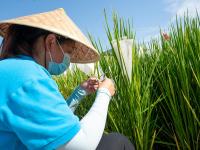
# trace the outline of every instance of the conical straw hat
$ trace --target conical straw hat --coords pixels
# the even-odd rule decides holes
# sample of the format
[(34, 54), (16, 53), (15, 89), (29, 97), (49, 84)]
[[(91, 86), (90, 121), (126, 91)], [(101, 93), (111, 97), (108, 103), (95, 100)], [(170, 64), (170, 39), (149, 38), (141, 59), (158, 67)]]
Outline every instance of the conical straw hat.
[(97, 51), (87, 39), (77, 26), (74, 23), (67, 15), (64, 10), (64, 9), (60, 8), (55, 10), (47, 12), (36, 14), (31, 15), (3, 21), (0, 21), (0, 35), (4, 37), (6, 36), (8, 29), (9, 25), (14, 24), (29, 26), (46, 30), (71, 39), (75, 41), (75, 48), (72, 54), (71, 61), (73, 63), (90, 63), (98, 61), (99, 57), (99, 55)]

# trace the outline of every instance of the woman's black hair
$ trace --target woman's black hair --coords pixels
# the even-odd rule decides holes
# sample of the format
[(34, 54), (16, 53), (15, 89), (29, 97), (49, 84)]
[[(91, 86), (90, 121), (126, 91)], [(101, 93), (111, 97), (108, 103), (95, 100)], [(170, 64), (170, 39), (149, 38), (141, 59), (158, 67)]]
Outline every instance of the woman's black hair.
[[(0, 59), (5, 59), (11, 57), (13, 57), (17, 55), (26, 53), (26, 55), (28, 55), (32, 56), (33, 52), (34, 45), (37, 39), (41, 36), (46, 36), (51, 33), (51, 32), (41, 29), (27, 26), (14, 24), (9, 26), (8, 31), (5, 38), (3, 39), (1, 47), (2, 48), (0, 56)], [(56, 39), (61, 43), (62, 43), (67, 39), (61, 36), (57, 36), (60, 38)]]

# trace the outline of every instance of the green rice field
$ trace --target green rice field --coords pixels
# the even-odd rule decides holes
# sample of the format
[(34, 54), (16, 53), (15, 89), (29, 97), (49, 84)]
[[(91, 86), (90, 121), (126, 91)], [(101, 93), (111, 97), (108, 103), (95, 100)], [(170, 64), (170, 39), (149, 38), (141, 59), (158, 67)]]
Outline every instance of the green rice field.
[[(105, 75), (114, 80), (116, 87), (116, 93), (110, 104), (106, 125), (105, 132), (118, 132), (123, 134), (129, 138), (138, 150), (162, 149), (195, 150), (200, 150), (200, 20), (199, 16), (191, 18), (186, 15), (184, 18), (177, 18), (175, 22), (170, 25), (167, 33), (168, 37), (163, 36), (162, 28), (158, 38), (154, 39), (147, 43), (137, 43), (135, 33), (130, 21), (119, 17), (114, 13), (112, 18), (113, 24), (112, 26), (108, 24), (108, 19), (105, 13), (105, 32), (111, 48), (110, 52), (105, 52), (102, 42), (92, 35), (89, 35), (91, 41), (95, 48), (99, 51), (101, 58), (98, 63)], [(66, 97), (73, 91), (75, 87), (87, 78), (87, 75), (82, 72), (77, 68), (73, 71), (68, 71), (66, 75), (62, 75), (54, 78), (58, 84), (62, 94)], [(121, 53), (122, 50), (120, 42), (125, 37), (132, 40), (132, 51), (131, 72), (131, 76), (128, 75), (129, 70), (125, 62), (126, 61)], [(84, 98), (75, 113), (81, 118), (85, 115), (91, 106), (95, 98), (95, 94)], [(97, 77), (100, 72), (98, 67), (96, 67)], [(142, 50), (142, 54), (139, 54), (139, 49)], [(112, 44), (115, 40), (115, 46)]]

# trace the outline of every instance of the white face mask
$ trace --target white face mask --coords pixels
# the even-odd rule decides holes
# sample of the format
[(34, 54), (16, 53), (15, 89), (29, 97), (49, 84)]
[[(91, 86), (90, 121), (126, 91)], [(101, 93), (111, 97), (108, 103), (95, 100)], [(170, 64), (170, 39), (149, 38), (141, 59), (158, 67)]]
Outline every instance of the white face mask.
[(66, 53), (64, 53), (64, 52), (58, 41), (57, 41), (60, 48), (64, 56), (62, 61), (61, 63), (57, 63), (53, 61), (50, 51), (49, 52), (50, 58), (51, 60), (48, 64), (48, 69), (47, 69), (51, 75), (59, 75), (63, 73), (64, 73), (64, 71), (68, 69), (70, 65), (70, 56)]

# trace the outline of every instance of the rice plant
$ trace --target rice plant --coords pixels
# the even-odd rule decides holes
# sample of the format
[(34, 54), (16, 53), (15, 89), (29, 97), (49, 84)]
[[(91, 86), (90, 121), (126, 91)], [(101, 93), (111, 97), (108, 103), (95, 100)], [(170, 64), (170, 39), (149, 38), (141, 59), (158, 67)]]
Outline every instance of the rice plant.
[[(118, 18), (118, 17), (115, 13), (113, 16), (113, 25), (114, 23), (113, 32), (107, 22), (107, 17), (105, 14), (106, 22), (106, 31), (110, 44), (112, 50), (111, 54), (107, 55), (103, 52), (102, 46), (100, 42), (97, 43), (90, 35), (91, 42), (92, 41), (94, 46), (98, 49), (101, 54), (100, 66), (107, 77), (111, 78), (115, 81), (117, 92), (113, 99), (109, 108), (108, 118), (106, 127), (106, 131), (110, 132), (113, 131), (119, 132), (129, 137), (129, 138), (135, 145), (137, 149), (148, 150), (153, 148), (154, 141), (157, 133), (158, 132), (155, 127), (157, 118), (157, 115), (153, 112), (156, 105), (162, 98), (151, 99), (152, 77), (157, 61), (151, 64), (146, 64), (142, 57), (140, 58), (137, 51), (138, 47), (135, 42), (135, 35), (132, 29), (131, 23), (129, 21), (125, 22), (122, 18)], [(120, 41), (125, 37), (133, 40), (132, 51), (132, 75), (130, 79), (128, 76), (128, 72), (122, 52)], [(117, 44), (117, 52), (113, 44), (114, 40)], [(117, 57), (118, 53), (120, 57)]]
[[(113, 26), (109, 26), (107, 16), (105, 12), (105, 29), (111, 50), (106, 52), (103, 48), (102, 43), (91, 35), (89, 37), (93, 45), (100, 53), (100, 58), (99, 65), (106, 76), (114, 80), (116, 88), (116, 93), (110, 104), (109, 109), (105, 132), (118, 132), (123, 134), (129, 138), (138, 150), (161, 149), (183, 149), (198, 150), (200, 143), (200, 55), (200, 21), (199, 17), (193, 18), (186, 16), (182, 19), (177, 19), (177, 21), (169, 27), (169, 32), (167, 38), (161, 33), (159, 39), (152, 40), (148, 45), (136, 43), (135, 36), (130, 20), (125, 21), (123, 18), (119, 18), (114, 12), (113, 17)], [(67, 97), (77, 85), (88, 77), (78, 69), (74, 72), (69, 72), (65, 75), (55, 78), (63, 95)], [(95, 98), (95, 94), (86, 98), (77, 109), (76, 114), (81, 117), (86, 114)], [(131, 55), (132, 60), (131, 64), (131, 68), (127, 66), (127, 61), (124, 55), (124, 49), (121, 42), (125, 39), (132, 40)], [(142, 56), (138, 51), (141, 47), (143, 51)], [(101, 75), (101, 71), (97, 67), (97, 73)]]
[(171, 25), (170, 30), (170, 41), (165, 41), (162, 37), (160, 51), (161, 56), (155, 72), (154, 77), (156, 80), (154, 89), (156, 89), (155, 93), (158, 97), (161, 93), (164, 99), (158, 108), (160, 113), (162, 125), (165, 130), (162, 134), (166, 136), (165, 140), (170, 138), (175, 144), (177, 149), (199, 149), (200, 141), (199, 142), (200, 130), (200, 121), (199, 123), (200, 115), (200, 86), (199, 82), (200, 72), (200, 58), (200, 22), (198, 17), (191, 20), (187, 15), (183, 20), (177, 20), (175, 25)]

